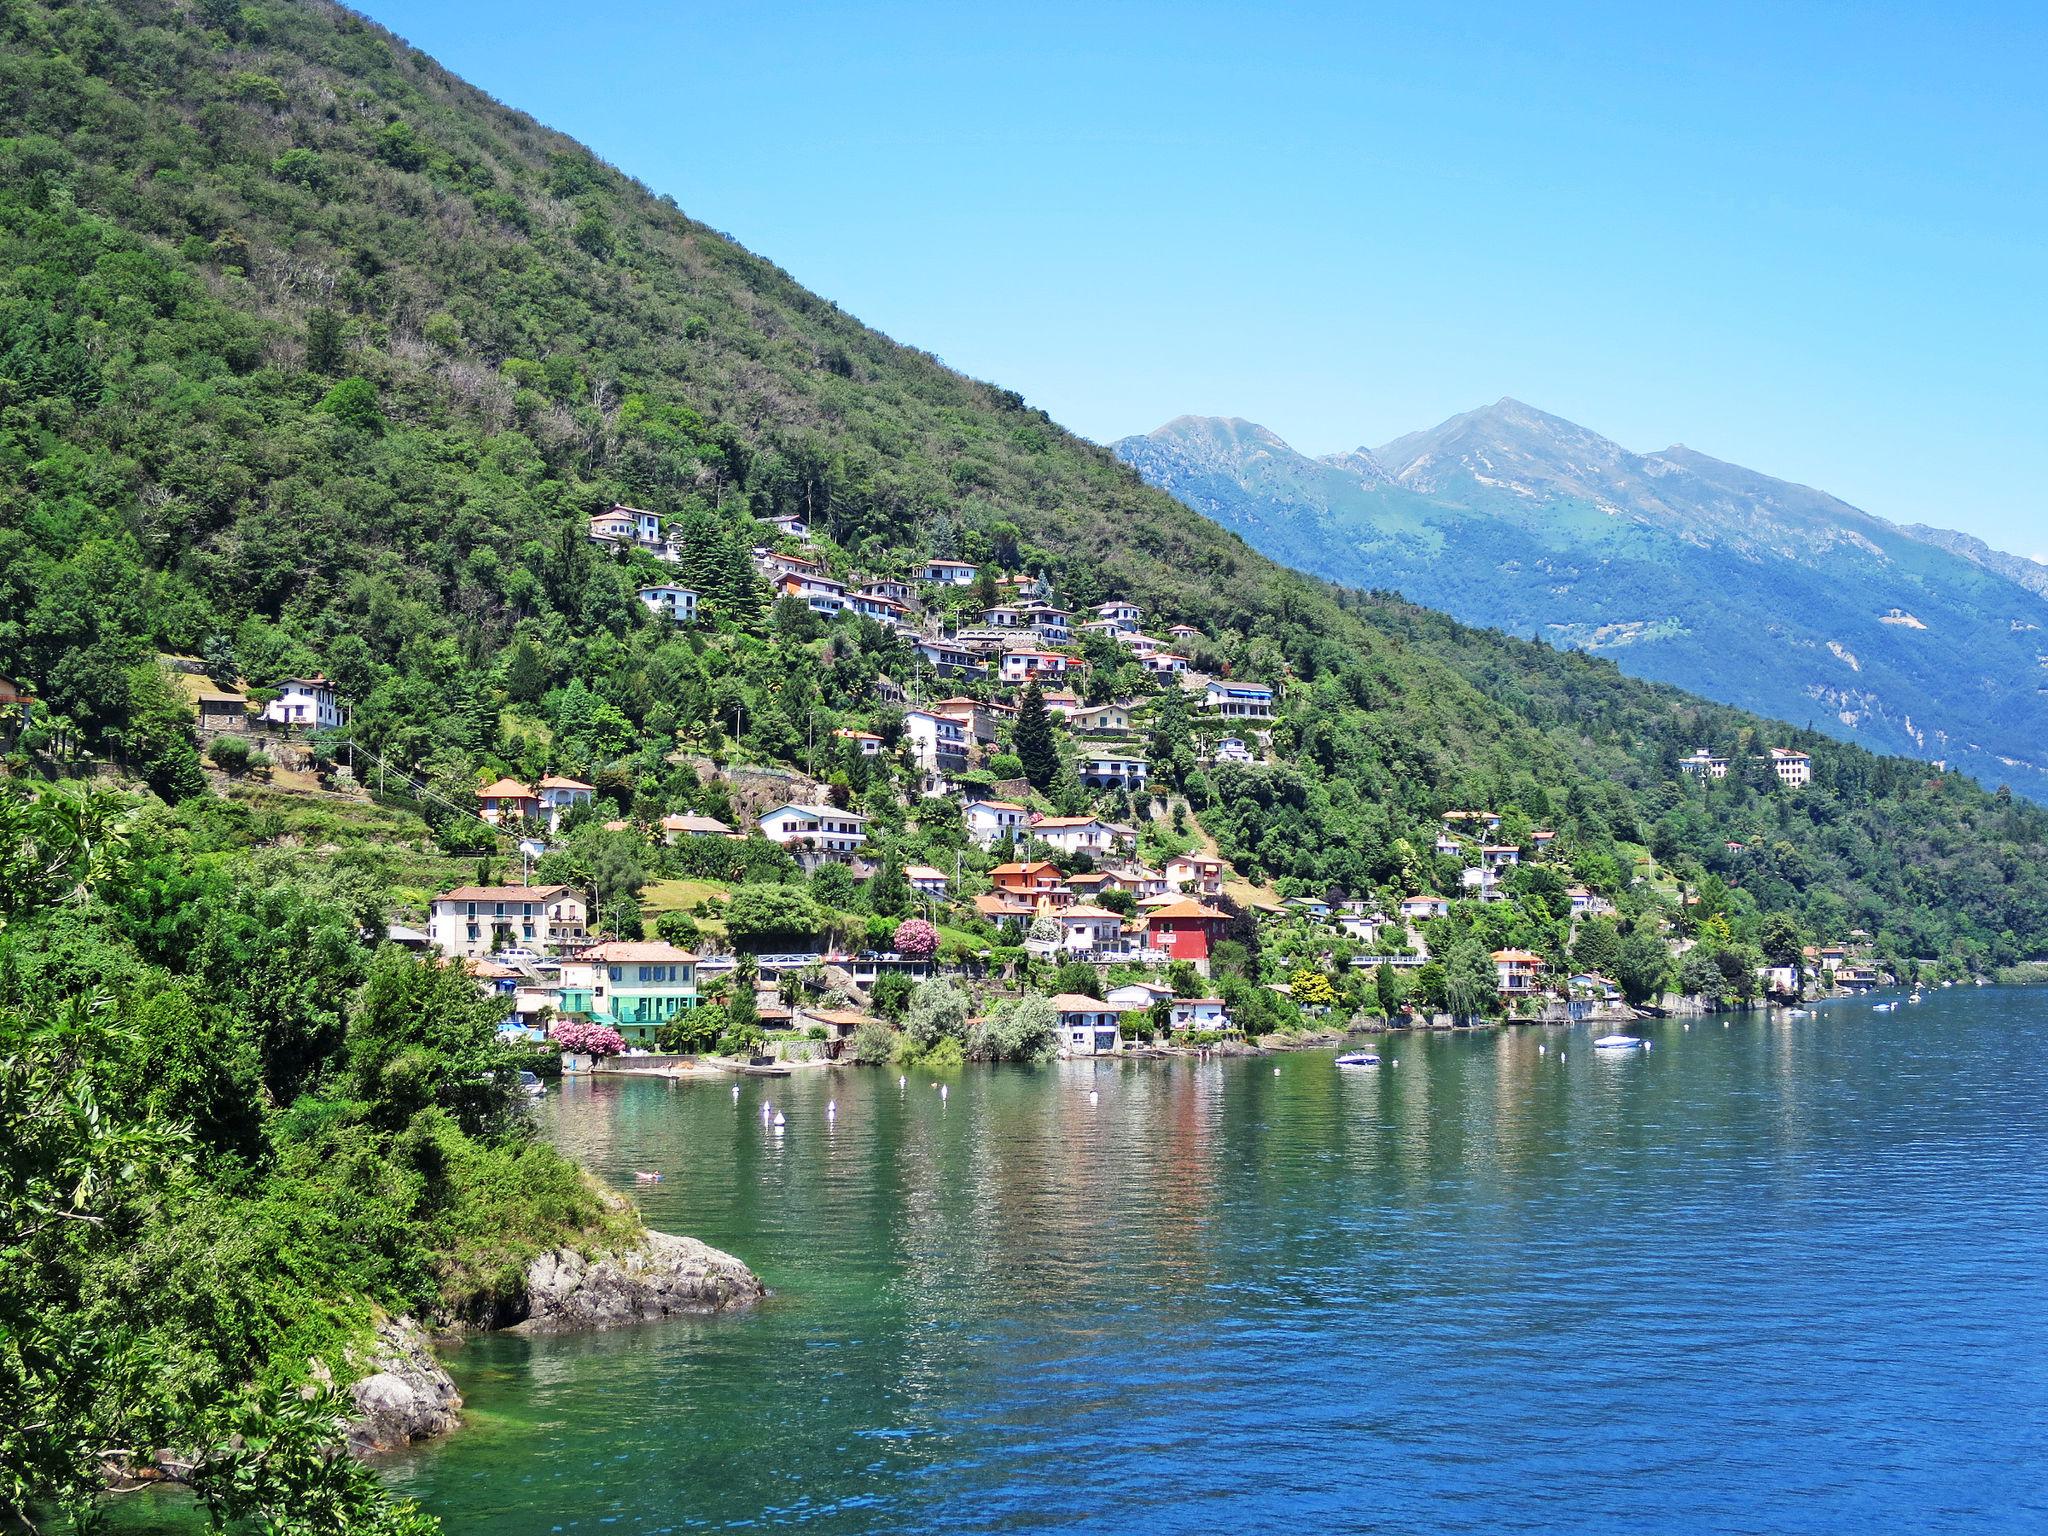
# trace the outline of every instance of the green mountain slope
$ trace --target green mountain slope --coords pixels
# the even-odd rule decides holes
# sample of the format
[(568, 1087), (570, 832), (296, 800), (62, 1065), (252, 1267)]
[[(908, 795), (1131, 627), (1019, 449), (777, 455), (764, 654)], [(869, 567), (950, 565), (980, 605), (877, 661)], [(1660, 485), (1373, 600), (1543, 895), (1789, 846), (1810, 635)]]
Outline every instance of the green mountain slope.
[[(1972, 787), (1625, 680), (1609, 667), (1422, 621), (1402, 604), (1340, 593), (1267, 560), (1019, 400), (880, 336), (615, 171), (343, 10), (320, 4), (236, 7), (132, 0), (98, 9), (19, 3), (6, 12), (0, 96), (14, 134), (0, 157), (0, 375), (8, 380), (0, 434), (0, 671), (30, 680), (88, 743), (123, 753), (175, 790), (190, 781), (140, 664), (155, 650), (226, 653), (258, 685), (321, 666), (354, 698), (357, 738), (453, 788), (537, 753), (572, 771), (614, 770), (648, 799), (678, 794), (660, 758), (679, 733), (712, 744), (737, 719), (751, 755), (797, 763), (824, 727), (872, 705), (871, 673), (902, 666), (888, 647), (849, 637), (821, 668), (764, 633), (735, 568), (770, 513), (806, 515), (842, 563), (899, 571), (924, 553), (953, 552), (1047, 573), (1073, 607), (1120, 592), (1209, 636), (1208, 666), (1293, 685), (1277, 769), (1205, 773), (1190, 790), (1240, 866), (1269, 877), (1361, 890), (1395, 882), (1445, 806), (1485, 802), (1579, 825), (1591, 847), (1644, 842), (1712, 872), (1728, 840), (1782, 842), (1783, 858), (1727, 875), (1815, 925), (1889, 931), (1906, 950), (2036, 945), (2048, 932), (2041, 821)], [(615, 498), (668, 513), (692, 550), (684, 576), (708, 590), (731, 578), (725, 627), (681, 640), (646, 616), (631, 594), (648, 574), (589, 547), (582, 519)], [(1670, 766), (1694, 744), (1815, 742), (1819, 783), (1811, 796), (1701, 795)]]
[(2039, 798), (2048, 793), (2048, 679), (2041, 660), (2048, 572), (1932, 530), (1901, 529), (1826, 495), (1678, 447), (1640, 456), (1569, 422), (1506, 399), (1371, 451), (1313, 459), (1252, 423), (1185, 417), (1115, 446), (1123, 460), (1274, 557), (1337, 581), (1395, 591), (1468, 620), (1612, 655), (1626, 670), (1886, 751), (1937, 759)]

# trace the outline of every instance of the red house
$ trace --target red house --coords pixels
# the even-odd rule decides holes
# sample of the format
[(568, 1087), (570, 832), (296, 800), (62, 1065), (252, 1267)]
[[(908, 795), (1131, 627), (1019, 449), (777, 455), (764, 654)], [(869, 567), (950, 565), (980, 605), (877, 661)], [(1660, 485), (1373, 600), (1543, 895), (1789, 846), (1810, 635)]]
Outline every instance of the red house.
[(1205, 967), (1213, 945), (1229, 918), (1227, 914), (1190, 899), (1184, 899), (1152, 910), (1148, 915), (1150, 937), (1154, 947), (1164, 949), (1175, 959), (1185, 959)]

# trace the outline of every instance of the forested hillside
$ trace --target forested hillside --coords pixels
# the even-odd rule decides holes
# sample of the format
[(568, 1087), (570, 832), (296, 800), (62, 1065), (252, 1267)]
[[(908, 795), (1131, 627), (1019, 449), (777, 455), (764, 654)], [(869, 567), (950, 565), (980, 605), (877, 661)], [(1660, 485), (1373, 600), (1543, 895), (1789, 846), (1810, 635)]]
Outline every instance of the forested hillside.
[[(942, 552), (1045, 575), (1072, 607), (1123, 594), (1206, 635), (1205, 667), (1286, 686), (1280, 766), (1175, 772), (1228, 854), (1251, 873), (1317, 887), (1393, 885), (1442, 808), (1480, 802), (1552, 820), (1590, 846), (1653, 845), (1711, 870), (1726, 842), (1765, 838), (1773, 859), (1751, 887), (1823, 932), (1850, 925), (1890, 934), (1902, 952), (2032, 951), (2048, 932), (2042, 820), (1972, 786), (1623, 681), (1611, 668), (1429, 620), (1396, 603), (1347, 595), (1274, 566), (1002, 389), (963, 378), (869, 330), (563, 138), (494, 103), (371, 25), (327, 4), (130, 3), (62, 7), (25, 0), (6, 9), (1, 84), (12, 137), (0, 149), (0, 454), (0, 672), (25, 680), (86, 745), (121, 755), (173, 797), (197, 788), (196, 760), (150, 657), (185, 652), (262, 686), (319, 667), (353, 700), (355, 738), (453, 790), (534, 759), (570, 771), (610, 770), (635, 813), (688, 805), (696, 791), (663, 758), (677, 741), (789, 764), (903, 666), (900, 649), (850, 626), (821, 667), (771, 625), (745, 561), (769, 514), (800, 513), (841, 560), (884, 571)], [(616, 499), (667, 515), (716, 624), (681, 637), (634, 600), (647, 572), (589, 545), (583, 519)], [(1798, 798), (1679, 785), (1672, 747), (1737, 741), (1809, 746), (1818, 784)]]

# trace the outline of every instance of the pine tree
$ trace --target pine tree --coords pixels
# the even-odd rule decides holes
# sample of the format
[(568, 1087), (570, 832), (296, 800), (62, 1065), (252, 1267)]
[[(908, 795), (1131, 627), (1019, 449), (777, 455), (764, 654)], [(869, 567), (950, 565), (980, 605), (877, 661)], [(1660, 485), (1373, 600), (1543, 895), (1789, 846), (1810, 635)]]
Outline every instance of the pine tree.
[(522, 639), (514, 648), (507, 660), (505, 668), (505, 685), (508, 698), (520, 703), (537, 703), (547, 690), (547, 675), (540, 655), (530, 642)]
[(1013, 735), (1013, 749), (1023, 766), (1024, 775), (1034, 788), (1046, 790), (1057, 780), (1060, 772), (1060, 761), (1050, 718), (1038, 683), (1033, 679), (1023, 694)]

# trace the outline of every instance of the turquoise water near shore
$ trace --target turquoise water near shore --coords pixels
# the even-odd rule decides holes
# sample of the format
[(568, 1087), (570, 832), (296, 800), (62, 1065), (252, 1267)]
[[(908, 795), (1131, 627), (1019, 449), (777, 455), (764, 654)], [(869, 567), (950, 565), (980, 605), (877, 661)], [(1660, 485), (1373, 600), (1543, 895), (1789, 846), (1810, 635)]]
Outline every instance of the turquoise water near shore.
[[(801, 1526), (823, 1532), (992, 1531), (2041, 1530), (2048, 1521), (2048, 992), (1950, 991), (1888, 1016), (1854, 1002), (1797, 1020), (1757, 1015), (1645, 1026), (1652, 1052), (1596, 1056), (1588, 1029), (1387, 1036), (1378, 1073), (1338, 1072), (1326, 1051), (1261, 1060), (970, 1069), (944, 1079), (864, 1070), (742, 1085), (570, 1082), (539, 1111), (559, 1145), (641, 1202), (651, 1224), (727, 1247), (756, 1267), (776, 1294), (756, 1311), (587, 1336), (477, 1339), (452, 1354), (471, 1425), (386, 1469), (460, 1536)], [(779, 1137), (760, 1118), (767, 1101), (788, 1118)]]

